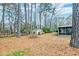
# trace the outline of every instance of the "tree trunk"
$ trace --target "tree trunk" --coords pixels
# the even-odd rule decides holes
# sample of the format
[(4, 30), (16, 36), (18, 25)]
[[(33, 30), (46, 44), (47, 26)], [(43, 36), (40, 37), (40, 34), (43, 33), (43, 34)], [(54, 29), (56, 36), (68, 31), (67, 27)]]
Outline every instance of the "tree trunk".
[[(50, 29), (52, 29), (51, 25), (52, 25), (53, 16), (55, 15), (55, 11), (56, 7), (54, 7), (52, 11), (52, 14), (50, 22)], [(57, 23), (57, 22), (56, 21), (56, 23)]]
[(50, 30), (51, 28), (52, 22), (53, 14), (53, 12), (51, 17), (50, 24)]
[(41, 28), (41, 13), (39, 13), (40, 23), (40, 30)]
[(35, 14), (34, 18), (35, 22), (34, 24), (34, 28), (37, 28), (36, 23), (36, 2), (35, 5)]
[(72, 47), (79, 48), (79, 4), (78, 3), (74, 3), (73, 6), (73, 12), (72, 25), (72, 34), (70, 42), (70, 44)]
[(3, 24), (2, 29), (3, 34), (4, 34), (4, 30), (5, 32), (4, 27), (5, 26), (4, 22), (5, 10), (5, 4), (3, 2), (3, 10), (2, 21), (2, 26)]
[(2, 19), (0, 22), (0, 34), (2, 30)]
[(25, 21), (26, 33), (27, 35), (27, 30), (28, 28), (27, 25), (28, 27), (27, 22), (27, 16), (26, 7), (26, 3), (24, 3), (24, 7), (25, 15)]
[[(40, 30), (41, 28), (41, 17), (42, 13), (40, 10), (39, 14), (40, 26)], [(39, 7), (40, 9), (41, 10), (41, 6)]]
[(12, 34), (12, 28), (11, 23), (10, 16), (9, 14), (9, 19), (8, 17), (10, 28), (10, 34)]
[(20, 5), (18, 2), (17, 8), (18, 7), (17, 11), (18, 9), (17, 20), (17, 37), (19, 37), (21, 35), (20, 30)]
[(8, 19), (10, 27), (10, 34), (12, 34), (12, 23), (11, 19), (12, 15), (10, 12), (10, 10), (9, 8), (8, 15)]
[(30, 28), (29, 17), (29, 2), (27, 6), (28, 10), (28, 34), (30, 34)]
[(29, 2), (28, 4), (28, 22), (29, 20)]
[(47, 19), (45, 18), (47, 18), (47, 14), (45, 12), (44, 19), (45, 17), (44, 21), (45, 23), (45, 27), (48, 25), (46, 24), (47, 22), (46, 23)]
[(17, 9), (16, 6), (17, 8), (16, 3), (14, 7), (15, 7), (15, 15), (14, 20), (15, 18), (14, 25), (14, 33), (16, 36), (16, 32), (17, 28), (16, 30), (17, 22), (17, 11), (16, 13)]
[(31, 14), (30, 25), (30, 35), (32, 31), (32, 2), (31, 5)]

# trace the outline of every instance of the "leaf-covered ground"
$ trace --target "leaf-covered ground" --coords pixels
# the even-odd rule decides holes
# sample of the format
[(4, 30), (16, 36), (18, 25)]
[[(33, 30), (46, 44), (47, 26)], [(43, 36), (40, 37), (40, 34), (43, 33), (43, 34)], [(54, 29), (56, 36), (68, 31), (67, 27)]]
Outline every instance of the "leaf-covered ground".
[(19, 56), (23, 55), (21, 56), (25, 55), (29, 55), (38, 56), (36, 55), (41, 56), (39, 55), (44, 56), (53, 56), (51, 55), (58, 56), (56, 55), (60, 56), (59, 55), (63, 56), (64, 55), (68, 56), (69, 54), (69, 56), (72, 55), (70, 56), (75, 55), (79, 55), (79, 49), (77, 48), (73, 48), (69, 46), (69, 42), (71, 38), (71, 36), (60, 35), (58, 36), (57, 37), (56, 33), (49, 33), (41, 35), (40, 35), (37, 37), (32, 38), (31, 36), (31, 38), (28, 36), (22, 36), (18, 38), (14, 37), (12, 37), (0, 38), (0, 55), (14, 56), (18, 56), (19, 54)]

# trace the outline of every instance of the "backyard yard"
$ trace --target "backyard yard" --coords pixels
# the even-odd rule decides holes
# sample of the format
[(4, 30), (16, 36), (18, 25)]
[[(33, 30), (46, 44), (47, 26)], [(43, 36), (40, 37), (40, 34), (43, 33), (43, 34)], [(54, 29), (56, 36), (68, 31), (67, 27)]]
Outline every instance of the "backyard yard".
[(57, 36), (56, 33), (46, 33), (48, 34), (39, 35), (39, 36), (35, 38), (31, 38), (30, 36), (22, 36), (18, 38), (14, 37), (12, 37), (0, 38), (0, 55), (15, 56), (21, 56), (25, 55), (28, 56), (26, 55), (32, 56), (30, 55), (38, 56), (36, 55), (41, 56), (46, 55), (44, 56), (49, 55), (47, 56), (55, 55), (53, 56), (58, 55), (63, 55), (61, 56), (66, 55), (79, 55), (79, 49), (70, 47), (69, 44), (71, 42), (69, 42), (71, 38), (71, 36), (67, 35), (61, 35)]

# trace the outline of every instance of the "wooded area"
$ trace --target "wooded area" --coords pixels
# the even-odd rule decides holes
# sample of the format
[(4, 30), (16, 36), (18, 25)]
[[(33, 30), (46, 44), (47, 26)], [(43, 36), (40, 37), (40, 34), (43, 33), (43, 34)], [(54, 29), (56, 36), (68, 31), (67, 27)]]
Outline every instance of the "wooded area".
[[(46, 19), (47, 15), (46, 17), (47, 11), (48, 13), (51, 9), (54, 13), (55, 10), (52, 8), (52, 4), (47, 3), (49, 4), (39, 4), (39, 5), (37, 8), (36, 4), (37, 3), (32, 3), (30, 4), (26, 3), (22, 4), (24, 3), (21, 4), (17, 3), (19, 4), (12, 3), (14, 4), (10, 3), (6, 4), (8, 3), (6, 3), (2, 3), (4, 4), (0, 4), (2, 8), (2, 19), (0, 23), (2, 25), (0, 27), (1, 31), (0, 29), (1, 36), (2, 34), (4, 38), (6, 34), (6, 36), (11, 35), (13, 34), (14, 36), (18, 36), (18, 37), (23, 34), (25, 33), (26, 35), (32, 33), (30, 32), (34, 29), (40, 29), (44, 26), (41, 25), (41, 14), (44, 13), (45, 21), (44, 19), (45, 23), (45, 27), (47, 23), (46, 22), (47, 20)], [(39, 12), (38, 10), (40, 24), (36, 25), (36, 24), (37, 20), (36, 22), (37, 18), (36, 20), (37, 14), (37, 9), (36, 8), (40, 9), (39, 10)], [(54, 14), (53, 12), (52, 14)], [(44, 8), (41, 8), (42, 7)]]
[[(1, 8), (1, 13), (2, 11), (1, 16), (2, 21), (1, 19), (0, 21), (0, 25), (1, 23), (0, 28), (0, 35), (1, 33), (0, 37), (11, 36), (15, 36), (19, 37), (20, 35), (24, 35), (31, 34), (32, 30), (38, 29), (42, 29), (45, 33), (47, 31), (50, 32), (57, 31), (58, 30), (57, 27), (57, 18), (56, 20), (57, 16), (55, 18), (54, 16), (58, 13), (55, 13), (61, 10), (61, 9), (57, 11), (56, 12), (57, 8), (57, 6), (60, 4), (45, 3), (35, 4), (37, 3), (29, 3), (31, 4), (27, 3), (17, 3), (19, 4), (13, 3), (2, 3), (4, 4), (0, 4)], [(67, 16), (70, 17), (72, 16)]]
[[(77, 52), (79, 49), (75, 49), (78, 48), (79, 48), (79, 23), (78, 25), (79, 21), (79, 5), (78, 3), (74, 3), (70, 6), (73, 6), (69, 9), (69, 6), (67, 9), (68, 4), (67, 3), (64, 7), (63, 4), (57, 3), (0, 3), (0, 50), (1, 48), (0, 53), (0, 55), (79, 55), (79, 52)], [(11, 52), (14, 54), (9, 54), (6, 52)], [(71, 10), (68, 12), (71, 14), (67, 14), (68, 11), (65, 10)], [(25, 52), (26, 50), (30, 50), (30, 52)], [(21, 50), (21, 49), (24, 51), (19, 51), (17, 52), (17, 50)], [(21, 53), (26, 53), (24, 54), (19, 54)], [(16, 51), (15, 53), (12, 52)], [(41, 51), (42, 48), (42, 53)], [(30, 54), (25, 54), (28, 53)], [(45, 50), (46, 49), (48, 50)], [(38, 51), (40, 52), (37, 52)], [(69, 52), (70, 51), (72, 52)], [(74, 51), (76, 52), (73, 52)], [(62, 53), (59, 53), (60, 52)]]

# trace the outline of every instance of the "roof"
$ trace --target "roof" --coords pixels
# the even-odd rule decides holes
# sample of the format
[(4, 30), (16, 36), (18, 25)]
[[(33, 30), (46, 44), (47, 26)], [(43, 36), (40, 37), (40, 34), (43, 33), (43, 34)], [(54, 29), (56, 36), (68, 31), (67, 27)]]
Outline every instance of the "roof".
[(60, 27), (72, 27), (72, 25), (63, 25), (61, 26), (57, 26)]

